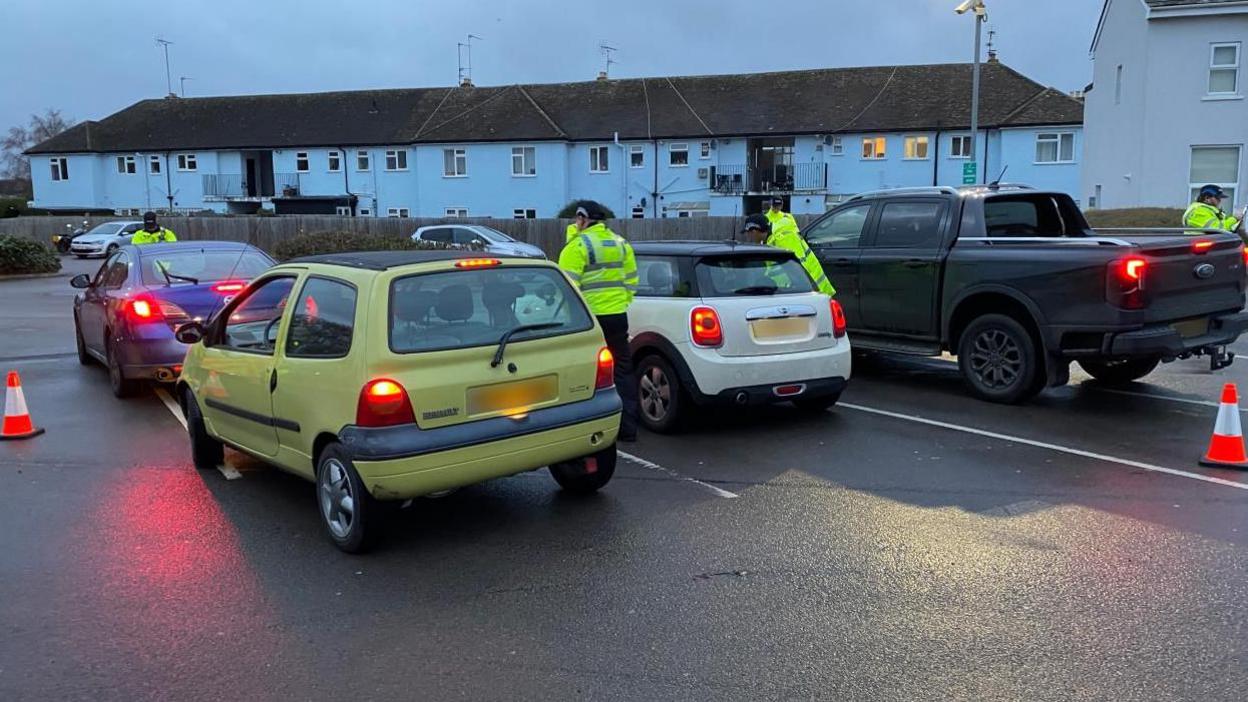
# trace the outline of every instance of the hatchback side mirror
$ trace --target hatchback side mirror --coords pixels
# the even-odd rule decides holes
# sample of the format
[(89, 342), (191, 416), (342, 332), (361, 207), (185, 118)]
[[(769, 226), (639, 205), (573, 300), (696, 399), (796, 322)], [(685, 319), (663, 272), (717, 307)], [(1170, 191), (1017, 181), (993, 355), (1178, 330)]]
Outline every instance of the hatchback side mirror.
[(70, 286), (77, 289), (84, 289), (89, 288), (91, 284), (91, 280), (88, 274), (82, 273), (84, 274), (79, 274), (70, 279)]
[(202, 341), (206, 335), (206, 331), (203, 325), (199, 322), (188, 322), (178, 327), (175, 333), (176, 340), (184, 344), (191, 345)]

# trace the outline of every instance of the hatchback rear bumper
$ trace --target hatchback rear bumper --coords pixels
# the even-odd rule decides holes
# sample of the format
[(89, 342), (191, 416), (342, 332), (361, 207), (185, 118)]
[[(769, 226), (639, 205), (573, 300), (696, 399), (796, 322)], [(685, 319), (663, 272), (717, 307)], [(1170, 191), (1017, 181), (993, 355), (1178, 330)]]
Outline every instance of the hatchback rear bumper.
[(117, 348), (123, 370), (127, 378), (158, 380), (166, 382), (176, 379), (186, 355), (187, 346), (171, 338), (139, 339), (129, 338), (119, 342)]

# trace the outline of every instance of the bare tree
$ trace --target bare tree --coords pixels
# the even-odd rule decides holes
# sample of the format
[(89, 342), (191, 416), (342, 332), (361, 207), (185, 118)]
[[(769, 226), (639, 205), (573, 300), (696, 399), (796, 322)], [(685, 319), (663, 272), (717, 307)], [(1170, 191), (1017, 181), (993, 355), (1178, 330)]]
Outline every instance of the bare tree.
[(60, 110), (48, 109), (42, 115), (32, 114), (28, 125), (10, 127), (7, 133), (0, 142), (0, 171), (5, 177), (29, 181), (31, 176), (29, 159), (23, 155), (24, 151), (65, 131), (74, 125), (74, 121), (63, 116)]

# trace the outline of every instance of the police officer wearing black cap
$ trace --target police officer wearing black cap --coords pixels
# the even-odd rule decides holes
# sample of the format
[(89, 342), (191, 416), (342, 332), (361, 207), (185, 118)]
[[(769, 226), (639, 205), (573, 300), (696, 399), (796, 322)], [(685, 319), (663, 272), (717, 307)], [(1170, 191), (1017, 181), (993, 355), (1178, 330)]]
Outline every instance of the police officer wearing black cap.
[(134, 234), (130, 243), (135, 246), (155, 243), (176, 242), (177, 238), (173, 231), (162, 227), (158, 224), (157, 217), (154, 212), (149, 211), (144, 214), (144, 227)]

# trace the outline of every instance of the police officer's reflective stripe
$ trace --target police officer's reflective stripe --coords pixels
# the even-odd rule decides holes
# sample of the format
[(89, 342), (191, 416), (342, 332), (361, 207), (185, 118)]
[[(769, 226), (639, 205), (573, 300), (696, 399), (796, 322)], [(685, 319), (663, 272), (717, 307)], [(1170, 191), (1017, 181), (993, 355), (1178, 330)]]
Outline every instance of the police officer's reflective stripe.
[(624, 281), (601, 281), (599, 282), (595, 282), (585, 283), (580, 286), (582, 291), (586, 291), (609, 288), (627, 288), (628, 286)]
[(815, 282), (816, 287), (820, 286), (824, 283), (829, 282), (827, 277), (825, 273), (819, 277)]
[(623, 261), (615, 262), (592, 263), (584, 267), (584, 272), (588, 272), (605, 269), (623, 269)]
[(581, 233), (580, 238), (586, 249), (589, 263), (591, 265), (596, 264), (596, 256), (593, 244), (591, 238), (587, 235)]

